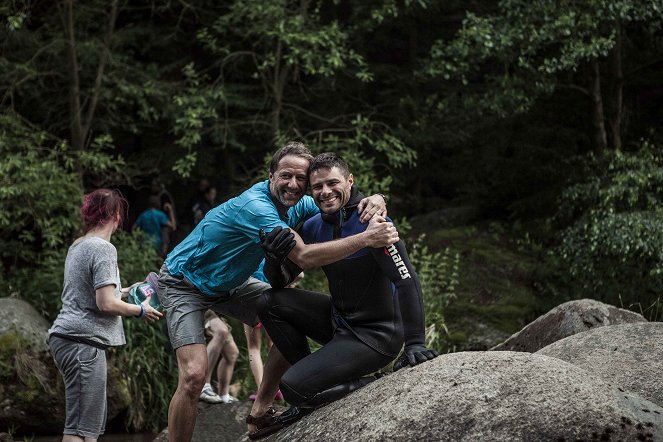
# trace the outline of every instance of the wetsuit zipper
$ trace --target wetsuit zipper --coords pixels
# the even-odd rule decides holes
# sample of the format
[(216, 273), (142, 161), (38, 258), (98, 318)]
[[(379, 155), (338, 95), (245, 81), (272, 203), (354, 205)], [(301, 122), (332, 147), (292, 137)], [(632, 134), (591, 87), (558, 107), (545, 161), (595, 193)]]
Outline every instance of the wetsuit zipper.
[(345, 208), (341, 208), (340, 213), (340, 218), (339, 223), (334, 226), (334, 239), (336, 239), (340, 238), (341, 233), (344, 219), (345, 217)]

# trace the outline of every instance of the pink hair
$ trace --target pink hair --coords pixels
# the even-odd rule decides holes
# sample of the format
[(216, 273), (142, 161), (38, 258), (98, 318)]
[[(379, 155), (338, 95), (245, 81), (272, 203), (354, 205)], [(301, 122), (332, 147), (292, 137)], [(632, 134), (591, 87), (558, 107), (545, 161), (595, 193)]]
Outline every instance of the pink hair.
[(118, 190), (106, 189), (102, 188), (92, 191), (84, 196), (81, 212), (85, 225), (86, 232), (99, 226), (104, 225), (113, 220), (115, 216), (119, 213), (120, 217), (120, 226), (126, 217), (128, 205), (127, 201)]

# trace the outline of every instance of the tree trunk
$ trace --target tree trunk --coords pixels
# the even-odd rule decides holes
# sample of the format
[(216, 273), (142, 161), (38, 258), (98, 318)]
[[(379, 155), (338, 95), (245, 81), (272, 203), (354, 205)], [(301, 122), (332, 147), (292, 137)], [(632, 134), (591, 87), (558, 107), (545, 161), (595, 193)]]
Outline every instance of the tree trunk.
[(609, 123), (612, 141), (614, 149), (621, 150), (622, 146), (622, 135), (621, 131), (623, 111), (623, 82), (622, 55), (622, 32), (621, 25), (618, 24), (616, 28), (616, 42), (610, 56), (612, 82), (611, 93), (612, 110)]
[(590, 85), (589, 90), (591, 99), (592, 111), (592, 119), (593, 123), (595, 148), (598, 154), (602, 154), (607, 148), (607, 139), (604, 118), (603, 101), (602, 99), (599, 63), (597, 59), (595, 59), (590, 62), (591, 73), (590, 71)]
[[(65, 46), (66, 56), (69, 66), (69, 73), (70, 131), (72, 148), (76, 151), (83, 151), (88, 143), (88, 137), (97, 107), (100, 94), (105, 67), (109, 58), (111, 41), (113, 35), (118, 9), (118, 0), (112, 0), (108, 23), (108, 28), (103, 41), (103, 49), (99, 57), (92, 94), (86, 101), (86, 105), (82, 106), (78, 57), (76, 47), (74, 12), (74, 0), (65, 0), (62, 4), (58, 4), (64, 28), (66, 45)], [(78, 170), (81, 177), (84, 171)]]
[(272, 90), (274, 98), (274, 106), (272, 112), (272, 129), (273, 139), (275, 142), (279, 139), (280, 131), (280, 119), (283, 103), (283, 96), (287, 74), (287, 67), (281, 67), (282, 47), (282, 42), (279, 40), (277, 44), (277, 48), (275, 62), (276, 64), (273, 72), (272, 85)]
[(66, 0), (63, 5), (59, 4), (61, 16), (65, 33), (65, 43), (66, 56), (69, 66), (69, 83), (70, 119), (70, 129), (71, 141), (73, 149), (77, 151), (83, 150), (84, 139), (80, 100), (80, 90), (79, 69), (75, 44), (73, 8), (73, 0)]

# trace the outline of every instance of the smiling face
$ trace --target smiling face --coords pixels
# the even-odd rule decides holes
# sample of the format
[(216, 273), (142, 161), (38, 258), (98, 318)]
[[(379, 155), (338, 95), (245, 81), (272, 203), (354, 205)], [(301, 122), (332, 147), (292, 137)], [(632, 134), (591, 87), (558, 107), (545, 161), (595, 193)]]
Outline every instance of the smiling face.
[(307, 178), (309, 163), (307, 159), (297, 156), (291, 155), (287, 155), (279, 161), (277, 169), (269, 175), (270, 185), (270, 193), (277, 203), (286, 209), (295, 205), (305, 194), (308, 183), (308, 178)]
[(322, 212), (329, 214), (335, 213), (343, 207), (350, 199), (353, 180), (352, 174), (348, 174), (347, 179), (338, 167), (330, 168), (323, 168), (317, 169), (311, 173), (310, 178), (311, 189), (313, 198), (316, 204)]

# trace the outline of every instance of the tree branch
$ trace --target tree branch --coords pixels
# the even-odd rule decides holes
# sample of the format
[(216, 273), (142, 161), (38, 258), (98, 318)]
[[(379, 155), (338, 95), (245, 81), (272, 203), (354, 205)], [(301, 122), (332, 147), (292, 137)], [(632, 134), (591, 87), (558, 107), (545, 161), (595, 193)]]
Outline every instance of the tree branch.
[(100, 93), (105, 67), (110, 56), (110, 47), (118, 11), (118, 0), (113, 0), (109, 19), (108, 28), (103, 44), (103, 49), (97, 69), (92, 96), (88, 106), (85, 120), (83, 123), (83, 135), (87, 137), (90, 128), (94, 117)]

